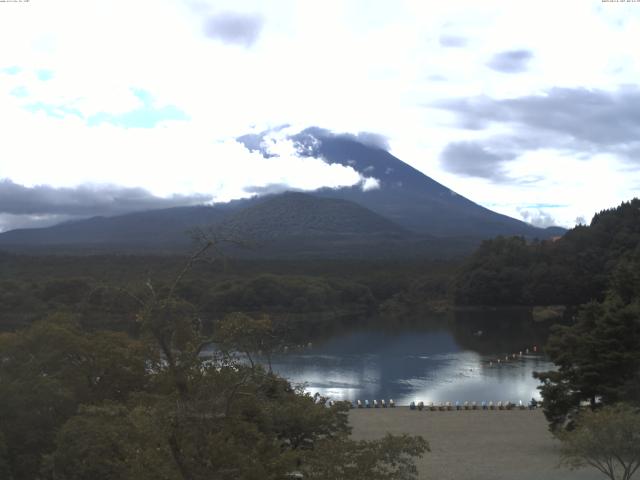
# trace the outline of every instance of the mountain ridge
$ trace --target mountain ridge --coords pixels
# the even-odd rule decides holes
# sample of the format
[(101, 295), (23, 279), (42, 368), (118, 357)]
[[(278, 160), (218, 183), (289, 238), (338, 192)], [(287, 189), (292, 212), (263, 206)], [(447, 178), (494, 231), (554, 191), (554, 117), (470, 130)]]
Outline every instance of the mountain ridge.
[[(187, 233), (194, 229), (211, 229), (221, 236), (248, 237), (264, 248), (264, 256), (272, 253), (296, 255), (300, 253), (328, 255), (332, 249), (342, 255), (384, 252), (389, 249), (416, 253), (424, 250), (466, 252), (482, 240), (500, 235), (544, 239), (561, 235), (565, 230), (557, 227), (542, 229), (482, 207), (451, 190), (398, 159), (379, 146), (364, 143), (353, 136), (336, 134), (313, 127), (290, 137), (301, 156), (318, 156), (328, 163), (337, 163), (354, 168), (362, 177), (375, 179), (375, 188), (364, 189), (362, 184), (340, 189), (325, 188), (310, 192), (288, 192), (259, 196), (223, 203), (136, 212), (110, 217), (94, 217), (37, 229), (19, 229), (0, 234), (0, 248), (11, 250), (47, 248), (113, 251), (172, 251), (189, 248), (192, 241)], [(261, 148), (261, 136), (253, 135), (238, 139), (253, 150)]]

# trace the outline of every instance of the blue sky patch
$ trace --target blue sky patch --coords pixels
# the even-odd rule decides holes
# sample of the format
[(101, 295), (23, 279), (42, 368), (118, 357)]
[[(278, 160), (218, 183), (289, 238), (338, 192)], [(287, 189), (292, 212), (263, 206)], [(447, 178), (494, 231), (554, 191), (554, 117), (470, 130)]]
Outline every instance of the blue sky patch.
[(54, 75), (52, 71), (51, 70), (41, 69), (36, 72), (36, 74), (39, 80), (43, 81), (47, 81), (52, 79)]
[(15, 75), (19, 73), (20, 73), (21, 69), (19, 67), (15, 66), (11, 66), (11, 67), (0, 68), (0, 73), (2, 73), (10, 75)]
[(20, 86), (13, 89), (8, 93), (13, 96), (19, 98), (24, 98), (28, 96), (29, 94), (27, 88), (23, 86)]
[(81, 112), (76, 109), (70, 108), (65, 106), (48, 104), (41, 102), (37, 102), (25, 106), (24, 108), (32, 113), (41, 112), (41, 111), (52, 117), (61, 119), (68, 115), (73, 115), (83, 119)]
[(92, 116), (87, 119), (88, 126), (96, 126), (106, 122), (120, 127), (129, 128), (152, 128), (162, 121), (173, 120), (183, 121), (190, 119), (183, 111), (172, 105), (168, 105), (160, 108), (154, 107), (154, 100), (151, 94), (145, 90), (141, 89), (131, 89), (135, 96), (140, 99), (143, 105), (135, 110), (120, 114), (114, 114), (101, 112)]
[(564, 208), (570, 206), (566, 204), (539, 203), (534, 203), (532, 204), (524, 205), (523, 208)]

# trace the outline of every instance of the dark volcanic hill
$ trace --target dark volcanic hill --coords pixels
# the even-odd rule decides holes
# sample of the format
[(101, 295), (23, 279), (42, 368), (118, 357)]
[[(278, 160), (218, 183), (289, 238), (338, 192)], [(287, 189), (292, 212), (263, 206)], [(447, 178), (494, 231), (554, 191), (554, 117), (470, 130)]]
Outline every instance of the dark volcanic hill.
[(321, 198), (308, 194), (296, 192), (286, 192), (281, 194), (266, 197), (245, 208), (235, 211), (221, 222), (218, 229), (220, 233), (267, 242), (290, 237), (347, 237), (370, 236), (401, 238), (411, 233), (389, 220), (355, 203), (341, 199)]
[[(387, 219), (355, 203), (341, 199), (323, 198), (301, 192), (286, 192), (281, 194), (271, 195), (255, 200), (252, 204), (231, 214), (220, 223), (215, 230), (221, 239), (241, 239), (247, 248), (231, 250), (234, 255), (251, 256), (291, 257), (308, 256), (336, 257), (355, 256), (361, 258), (371, 255), (390, 257), (402, 256), (411, 252), (424, 254), (433, 239), (410, 232)], [(447, 254), (458, 253), (455, 249), (447, 248)]]

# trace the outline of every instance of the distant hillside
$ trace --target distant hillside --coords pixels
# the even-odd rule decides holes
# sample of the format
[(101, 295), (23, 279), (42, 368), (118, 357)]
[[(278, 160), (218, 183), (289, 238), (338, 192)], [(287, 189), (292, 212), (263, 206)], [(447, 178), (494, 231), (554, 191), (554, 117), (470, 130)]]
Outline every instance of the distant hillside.
[(339, 199), (320, 198), (307, 194), (295, 192), (286, 192), (282, 194), (267, 197), (246, 208), (234, 212), (221, 222), (219, 231), (237, 234), (239, 236), (263, 241), (267, 241), (290, 237), (351, 237), (365, 235), (385, 236), (398, 238), (409, 235), (408, 231), (385, 218), (355, 203)]
[(14, 250), (23, 248), (48, 247), (53, 249), (74, 246), (85, 249), (128, 249), (187, 248), (192, 243), (188, 232), (197, 227), (204, 227), (215, 225), (232, 212), (245, 206), (247, 201), (211, 206), (180, 207), (149, 211), (139, 212), (111, 217), (97, 217), (59, 224), (52, 227), (14, 230), (0, 234), (0, 248)]
[[(565, 233), (561, 228), (540, 229), (518, 220), (488, 210), (459, 195), (396, 158), (384, 150), (347, 135), (337, 135), (312, 127), (292, 137), (301, 155), (312, 155), (324, 158), (327, 162), (348, 165), (376, 183), (377, 187), (364, 191), (361, 185), (339, 189), (326, 189), (305, 193), (285, 193), (209, 206), (184, 207), (134, 213), (111, 217), (99, 217), (62, 224), (47, 228), (14, 230), (0, 234), (0, 248), (12, 251), (41, 251), (65, 253), (140, 252), (183, 252), (193, 244), (188, 232), (199, 227), (215, 229), (218, 233), (250, 241), (255, 247), (251, 254), (238, 249), (237, 255), (288, 256), (410, 256), (415, 255), (436, 257), (470, 253), (481, 240), (500, 235), (519, 235), (529, 238), (551, 238)], [(261, 149), (261, 135), (251, 135), (240, 138), (251, 149)]]
[(364, 258), (371, 256), (378, 258), (417, 256), (450, 256), (470, 252), (474, 245), (466, 239), (441, 241), (409, 232), (385, 218), (357, 204), (344, 200), (322, 198), (302, 193), (286, 192), (281, 194), (207, 207), (186, 207), (135, 213), (113, 217), (97, 217), (46, 228), (16, 230), (0, 234), (0, 248), (10, 251), (62, 253), (100, 253), (116, 251), (134, 253), (184, 252), (194, 245), (189, 232), (198, 227), (211, 231), (220, 238), (241, 242), (243, 247), (227, 246), (227, 251), (234, 256), (251, 257), (353, 257)]
[(640, 281), (640, 273), (628, 270), (640, 260), (640, 199), (634, 199), (615, 208), (603, 211), (594, 216), (590, 225), (575, 227), (558, 240), (534, 243), (529, 243), (517, 238), (501, 238), (485, 241), (475, 253), (469, 258), (457, 277), (454, 290), (456, 303), (466, 305), (578, 305), (593, 300), (602, 300), (608, 287), (614, 282), (619, 283), (617, 290), (624, 291), (624, 285)]

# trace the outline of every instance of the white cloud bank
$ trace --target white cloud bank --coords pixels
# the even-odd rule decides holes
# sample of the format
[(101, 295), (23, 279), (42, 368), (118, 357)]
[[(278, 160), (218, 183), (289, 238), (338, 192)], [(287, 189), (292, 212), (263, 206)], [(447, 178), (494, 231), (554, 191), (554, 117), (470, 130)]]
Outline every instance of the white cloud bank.
[[(515, 218), (526, 204), (563, 204), (551, 213), (561, 224), (572, 225), (578, 216), (589, 219), (596, 210), (610, 207), (637, 194), (640, 181), (637, 164), (592, 148), (577, 152), (555, 148), (526, 152), (499, 166), (506, 181), (498, 185), (485, 177), (468, 177), (444, 169), (440, 163), (442, 152), (453, 142), (482, 145), (488, 139), (514, 134), (513, 125), (501, 118), (484, 131), (461, 128), (452, 113), (429, 107), (439, 100), (487, 97), (496, 101), (536, 96), (555, 88), (586, 88), (612, 93), (640, 78), (640, 52), (636, 47), (640, 21), (638, 4), (587, 2), (581, 0), (521, 2), (502, 0), (441, 2), (402, 0), (395, 2), (364, 2), (360, 0), (327, 0), (319, 4), (289, 0), (260, 1), (206, 0), (58, 0), (0, 4), (0, 45), (4, 45), (0, 62), (0, 176), (26, 186), (42, 184), (67, 188), (88, 183), (144, 188), (156, 196), (204, 194), (223, 200), (246, 194), (245, 188), (284, 184), (301, 189), (362, 183), (363, 189), (376, 186), (347, 167), (326, 165), (321, 159), (298, 158), (283, 137), (275, 141), (279, 156), (266, 159), (241, 147), (233, 138), (281, 124), (318, 125), (337, 132), (376, 132), (389, 141), (392, 153), (458, 193)], [(496, 57), (505, 52), (528, 52), (516, 56)], [(496, 58), (502, 59), (501, 70), (494, 70)]]

